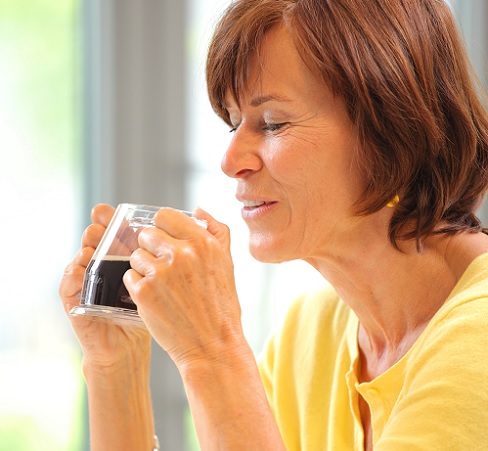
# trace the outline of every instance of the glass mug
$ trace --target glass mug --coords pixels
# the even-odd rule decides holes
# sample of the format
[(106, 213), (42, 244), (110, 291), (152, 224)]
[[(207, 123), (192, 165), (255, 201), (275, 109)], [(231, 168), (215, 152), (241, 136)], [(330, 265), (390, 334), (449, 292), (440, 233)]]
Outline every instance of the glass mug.
[[(145, 327), (137, 311), (137, 307), (130, 297), (122, 279), (124, 274), (130, 267), (130, 257), (133, 251), (138, 248), (138, 236), (142, 228), (154, 227), (154, 217), (161, 207), (124, 203), (118, 206), (86, 270), (79, 305), (72, 308), (69, 314), (73, 316), (80, 316), (89, 319), (97, 319), (127, 325)], [(207, 228), (206, 221), (193, 218), (202, 227)], [(177, 210), (187, 215), (191, 217), (191, 212)]]

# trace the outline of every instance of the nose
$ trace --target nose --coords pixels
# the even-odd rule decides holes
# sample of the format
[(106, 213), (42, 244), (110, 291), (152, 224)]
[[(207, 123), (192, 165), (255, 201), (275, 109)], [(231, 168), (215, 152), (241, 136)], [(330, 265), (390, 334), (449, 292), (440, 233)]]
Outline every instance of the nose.
[(260, 146), (256, 139), (254, 139), (245, 130), (244, 126), (240, 126), (236, 131), (226, 152), (223, 157), (221, 164), (222, 171), (228, 176), (232, 178), (245, 178), (261, 169), (264, 164), (259, 153)]

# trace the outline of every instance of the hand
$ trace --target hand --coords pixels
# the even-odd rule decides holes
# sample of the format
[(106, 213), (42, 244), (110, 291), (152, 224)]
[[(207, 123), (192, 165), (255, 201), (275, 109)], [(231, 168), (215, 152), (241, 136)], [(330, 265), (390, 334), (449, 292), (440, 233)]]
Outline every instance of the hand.
[(132, 269), (125, 273), (124, 282), (143, 319), (151, 334), (161, 347), (166, 350), (178, 367), (203, 359), (207, 361), (220, 358), (228, 345), (244, 342), (240, 318), (241, 313), (235, 286), (233, 264), (230, 253), (230, 236), (228, 228), (201, 210), (195, 211), (195, 217), (208, 221), (208, 230), (201, 228), (190, 218), (173, 209), (162, 208), (155, 217), (155, 228), (144, 229), (139, 236), (139, 249), (133, 253), (130, 260)]
[[(123, 327), (103, 322), (96, 319), (92, 321), (85, 318), (69, 316), (70, 321), (84, 353), (84, 365), (91, 365), (99, 367), (110, 367), (120, 363), (125, 365), (128, 358), (132, 359), (132, 365), (136, 364), (141, 355), (149, 359), (150, 338), (149, 333), (143, 328)], [(113, 207), (104, 204), (100, 204), (93, 208), (91, 215), (92, 223), (83, 233), (81, 248), (65, 271), (59, 289), (60, 296), (67, 314), (75, 306), (79, 304), (82, 285), (85, 271), (94, 253), (95, 249), (100, 241), (114, 213)]]

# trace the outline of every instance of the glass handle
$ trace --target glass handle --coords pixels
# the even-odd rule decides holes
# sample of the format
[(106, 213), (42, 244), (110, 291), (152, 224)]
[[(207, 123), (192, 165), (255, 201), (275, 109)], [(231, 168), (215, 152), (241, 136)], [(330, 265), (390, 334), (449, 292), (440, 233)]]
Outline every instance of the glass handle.
[[(155, 225), (154, 220), (151, 218), (138, 217), (134, 217), (129, 220), (129, 226), (135, 229), (137, 229), (143, 227), (154, 227)], [(193, 217), (192, 218), (199, 226), (204, 228), (207, 229), (207, 221), (198, 219)], [(183, 212), (186, 213), (184, 214), (190, 215), (190, 213)]]
[(135, 229), (143, 227), (153, 227), (155, 226), (153, 218), (134, 217), (129, 220), (129, 226)]

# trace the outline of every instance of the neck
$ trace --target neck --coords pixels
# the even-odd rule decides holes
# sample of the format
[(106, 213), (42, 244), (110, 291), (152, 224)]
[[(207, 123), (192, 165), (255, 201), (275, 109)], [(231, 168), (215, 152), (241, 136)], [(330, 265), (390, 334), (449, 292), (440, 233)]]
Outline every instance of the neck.
[[(422, 252), (418, 251), (415, 241), (400, 242), (400, 250), (395, 249), (385, 237), (389, 218), (387, 213), (380, 213), (358, 221), (343, 235), (347, 238), (327, 237), (324, 253), (316, 252), (314, 257), (306, 258), (331, 284), (341, 298), (356, 314), (360, 323), (358, 342), (361, 360), (361, 377), (365, 380), (370, 380), (383, 372), (399, 360), (410, 348), (435, 314), (443, 304), (468, 266), (477, 256), (488, 252), (488, 236), (483, 233), (460, 233), (453, 235), (440, 234), (428, 237), (423, 243)], [(351, 240), (350, 236), (362, 236), (357, 240)]]
[(334, 287), (343, 301), (347, 303), (356, 314), (360, 320), (359, 339), (359, 346), (363, 361), (362, 370), (364, 379), (371, 379), (391, 366), (405, 354), (449, 295), (458, 278), (450, 263), (447, 250), (450, 239), (444, 236), (435, 236), (426, 241), (422, 252), (418, 252), (414, 243), (402, 243), (401, 253), (389, 244), (380, 245), (372, 240), (361, 240), (364, 246), (346, 249), (332, 259), (316, 259), (312, 263)]

